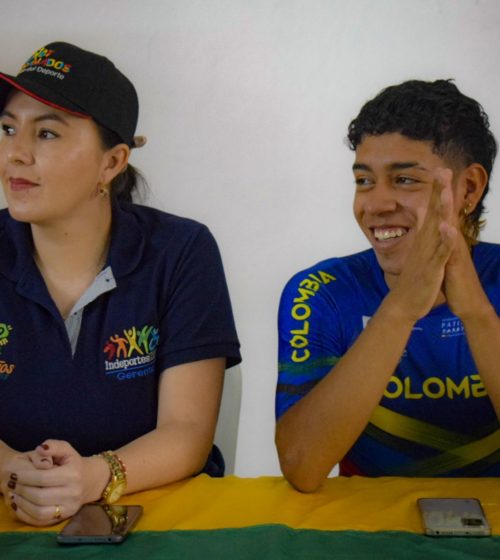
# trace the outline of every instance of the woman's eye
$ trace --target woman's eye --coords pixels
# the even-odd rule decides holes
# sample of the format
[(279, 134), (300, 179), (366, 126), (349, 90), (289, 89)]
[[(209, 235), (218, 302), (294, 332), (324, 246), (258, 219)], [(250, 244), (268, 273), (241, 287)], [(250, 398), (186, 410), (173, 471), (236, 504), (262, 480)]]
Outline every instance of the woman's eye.
[(8, 136), (10, 136), (14, 134), (14, 128), (11, 126), (6, 124), (2, 124), (2, 129), (3, 135)]
[(39, 133), (39, 138), (46, 139), (54, 139), (59, 137), (59, 135), (52, 131), (44, 129), (42, 129)]

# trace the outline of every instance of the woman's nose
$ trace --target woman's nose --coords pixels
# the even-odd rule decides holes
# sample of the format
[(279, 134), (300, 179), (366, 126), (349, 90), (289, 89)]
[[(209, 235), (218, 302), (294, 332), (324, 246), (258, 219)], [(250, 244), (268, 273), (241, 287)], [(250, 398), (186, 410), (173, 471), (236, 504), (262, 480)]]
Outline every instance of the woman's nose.
[(32, 148), (28, 141), (20, 135), (5, 138), (3, 143), (6, 156), (8, 163), (15, 165), (29, 165), (33, 163), (34, 159)]

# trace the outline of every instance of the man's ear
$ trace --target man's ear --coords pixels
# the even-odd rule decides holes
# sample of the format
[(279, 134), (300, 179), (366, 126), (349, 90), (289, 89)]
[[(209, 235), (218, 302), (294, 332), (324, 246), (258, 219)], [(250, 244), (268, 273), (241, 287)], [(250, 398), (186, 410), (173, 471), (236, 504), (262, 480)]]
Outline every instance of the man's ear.
[(115, 177), (126, 169), (130, 154), (130, 148), (126, 144), (122, 143), (116, 145), (105, 152), (104, 157), (101, 175), (101, 184), (109, 184)]
[(469, 214), (474, 211), (479, 202), (482, 198), (488, 182), (488, 174), (484, 167), (478, 163), (473, 163), (464, 169), (461, 174), (461, 187), (458, 202), (460, 209), (466, 209)]

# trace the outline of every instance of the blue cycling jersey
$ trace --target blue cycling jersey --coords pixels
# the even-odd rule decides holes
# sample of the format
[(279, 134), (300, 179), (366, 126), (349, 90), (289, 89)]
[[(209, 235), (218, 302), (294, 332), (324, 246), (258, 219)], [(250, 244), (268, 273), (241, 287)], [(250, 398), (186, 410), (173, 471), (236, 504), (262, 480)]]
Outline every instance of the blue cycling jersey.
[[(452, 313), (447, 305), (440, 305), (415, 324), (410, 338), (398, 364), (389, 381), (383, 396), (368, 425), (340, 464), (340, 474), (375, 476), (393, 475), (406, 476), (500, 476), (500, 425), (471, 354), (462, 322)], [(326, 260), (294, 276), (287, 284), (281, 298), (279, 314), (279, 374), (276, 401), (277, 419), (303, 397), (333, 368), (356, 340), (389, 291), (372, 249), (350, 256)], [(473, 260), (484, 289), (498, 314), (500, 307), (500, 245), (480, 243), (473, 249)], [(367, 355), (367, 376), (370, 359)]]

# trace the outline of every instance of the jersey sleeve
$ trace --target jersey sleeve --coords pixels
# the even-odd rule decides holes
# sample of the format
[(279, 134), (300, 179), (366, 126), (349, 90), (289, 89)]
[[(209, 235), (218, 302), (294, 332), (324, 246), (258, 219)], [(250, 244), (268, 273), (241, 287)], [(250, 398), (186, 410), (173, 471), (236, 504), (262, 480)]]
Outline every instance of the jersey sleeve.
[(160, 341), (157, 353), (157, 359), (161, 369), (195, 361), (218, 357), (225, 357), (228, 369), (241, 361), (238, 342), (229, 295), (220, 254), (215, 240), (209, 230), (203, 225), (199, 229), (188, 242), (181, 253), (175, 271), (169, 284), (165, 307), (160, 320)]
[(333, 295), (333, 287), (337, 280), (331, 269), (320, 265), (297, 274), (288, 282), (281, 296), (278, 318), (279, 350), (278, 379), (276, 395), (276, 419), (280, 416), (309, 392), (331, 369), (337, 362), (343, 353), (343, 338), (339, 311)]

